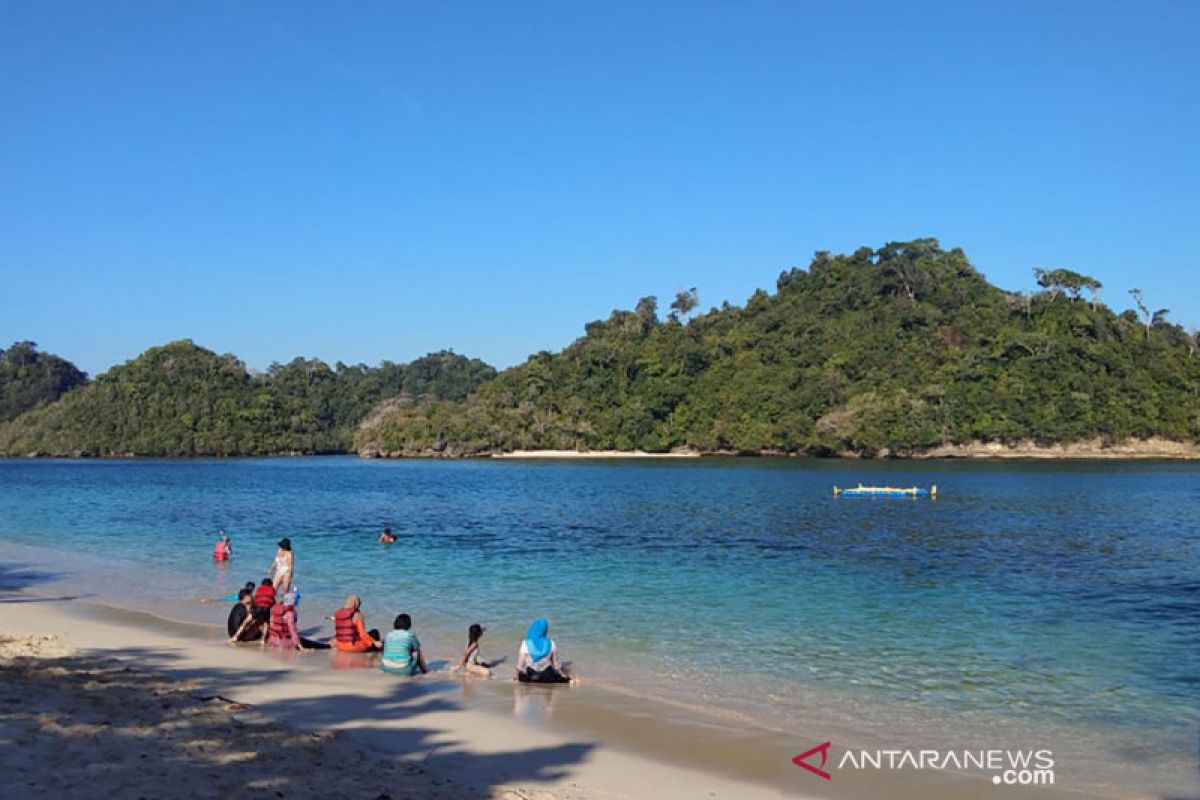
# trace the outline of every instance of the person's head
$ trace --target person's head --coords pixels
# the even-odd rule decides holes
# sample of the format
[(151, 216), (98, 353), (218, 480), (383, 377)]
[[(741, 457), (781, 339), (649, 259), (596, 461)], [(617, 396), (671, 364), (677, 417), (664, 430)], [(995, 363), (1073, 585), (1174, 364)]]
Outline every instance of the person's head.
[(343, 608), (358, 610), (361, 606), (361, 598), (355, 594), (351, 594), (346, 597), (343, 606)]
[(246, 588), (242, 588), (238, 593), (238, 602), (245, 603), (249, 602), (253, 594), (253, 590)]
[(385, 527), (383, 530), (383, 535), (388, 536), (390, 536), (389, 537), (393, 535), (392, 531), (390, 527)]
[(254, 590), (256, 585), (252, 580), (245, 583), (244, 588), (252, 593)]
[(285, 551), (292, 551), (292, 546), (290, 538), (284, 538), (278, 542), (278, 547)]
[(535, 640), (544, 638), (548, 635), (549, 625), (548, 620), (544, 618), (536, 618), (531, 624), (528, 630), (526, 639), (531, 640)]
[(468, 627), (469, 644), (474, 644), (479, 640), (486, 629), (485, 627), (478, 623), (473, 623)]
[(412, 621), (410, 615), (406, 613), (399, 613), (394, 620), (394, 629), (401, 630), (411, 630)]
[(273, 581), (270, 577), (262, 579), (261, 586), (273, 587)]

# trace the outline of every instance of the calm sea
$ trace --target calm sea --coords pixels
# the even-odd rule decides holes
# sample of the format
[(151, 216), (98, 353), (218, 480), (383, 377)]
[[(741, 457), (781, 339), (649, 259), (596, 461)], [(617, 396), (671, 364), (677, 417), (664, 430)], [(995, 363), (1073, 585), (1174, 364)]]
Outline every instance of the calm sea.
[[(1087, 770), (1106, 763), (1175, 778), (1195, 773), (1200, 705), (1200, 466), (1166, 463), (880, 463), (791, 460), (623, 461), (619, 462), (371, 461), (340, 457), (213, 461), (0, 461), (0, 561), (35, 562), (70, 576), (82, 591), (221, 623), (225, 607), (196, 603), (264, 576), (280, 536), (294, 541), (303, 625), (315, 627), (349, 590), (365, 596), (368, 624), (384, 628), (397, 611), (411, 612), (433, 659), (453, 656), (472, 621), (486, 624), (485, 654), (510, 658), (530, 617), (546, 615), (565, 655), (588, 680), (753, 718), (782, 729), (834, 730), (893, 745), (1057, 746)], [(861, 482), (940, 486), (938, 500), (834, 498), (831, 487)], [(232, 534), (236, 557), (228, 570), (212, 564), (210, 553), (218, 527)], [(385, 524), (401, 537), (392, 547), (374, 542)]]

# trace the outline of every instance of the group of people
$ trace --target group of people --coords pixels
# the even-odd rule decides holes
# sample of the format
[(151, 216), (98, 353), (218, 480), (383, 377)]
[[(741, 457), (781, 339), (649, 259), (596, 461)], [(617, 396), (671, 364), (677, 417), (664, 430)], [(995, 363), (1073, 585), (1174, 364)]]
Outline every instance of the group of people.
[[(226, 623), (230, 644), (258, 641), (262, 646), (286, 650), (333, 650), (344, 653), (379, 653), (379, 669), (390, 674), (410, 676), (430, 672), (409, 613), (400, 613), (395, 617), (391, 631), (382, 637), (377, 629), (367, 629), (360, 596), (351, 594), (329, 618), (334, 624), (334, 635), (328, 643), (311, 640), (300, 635), (297, 608), (301, 596), (293, 581), (294, 557), (290, 538), (279, 541), (270, 576), (257, 585), (251, 580), (237, 593)], [(549, 623), (544, 617), (532, 621), (520, 648), (513, 680), (534, 683), (567, 683), (573, 680), (561, 661), (555, 642), (549, 636)], [(486, 628), (477, 622), (468, 626), (467, 645), (453, 669), (470, 676), (491, 677), (494, 664), (481, 658), (480, 642)], [(226, 561), (232, 556), (232, 543), (223, 530), (213, 553), (214, 560)], [(394, 542), (396, 537), (386, 528), (379, 540), (382, 544)]]

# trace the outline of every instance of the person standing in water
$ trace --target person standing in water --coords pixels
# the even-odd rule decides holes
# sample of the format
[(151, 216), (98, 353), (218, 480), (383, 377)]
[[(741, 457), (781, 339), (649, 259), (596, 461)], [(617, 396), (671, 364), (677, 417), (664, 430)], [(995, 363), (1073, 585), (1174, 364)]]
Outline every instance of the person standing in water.
[(272, 582), (277, 592), (282, 595), (287, 593), (293, 580), (294, 572), (294, 556), (290, 539), (285, 537), (279, 542), (272, 568), (273, 572)]
[(219, 538), (214, 548), (213, 555), (213, 560), (219, 562), (229, 561), (233, 553), (231, 539), (222, 529), (219, 533)]

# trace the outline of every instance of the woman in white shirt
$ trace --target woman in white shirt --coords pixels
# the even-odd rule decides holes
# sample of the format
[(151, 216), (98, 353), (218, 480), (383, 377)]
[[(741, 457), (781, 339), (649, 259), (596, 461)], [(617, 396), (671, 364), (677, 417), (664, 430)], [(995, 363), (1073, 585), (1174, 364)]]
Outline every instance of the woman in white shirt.
[(526, 638), (521, 642), (514, 680), (531, 683), (568, 683), (573, 680), (562, 665), (555, 642), (548, 636), (549, 622), (544, 618), (537, 618), (530, 625)]

